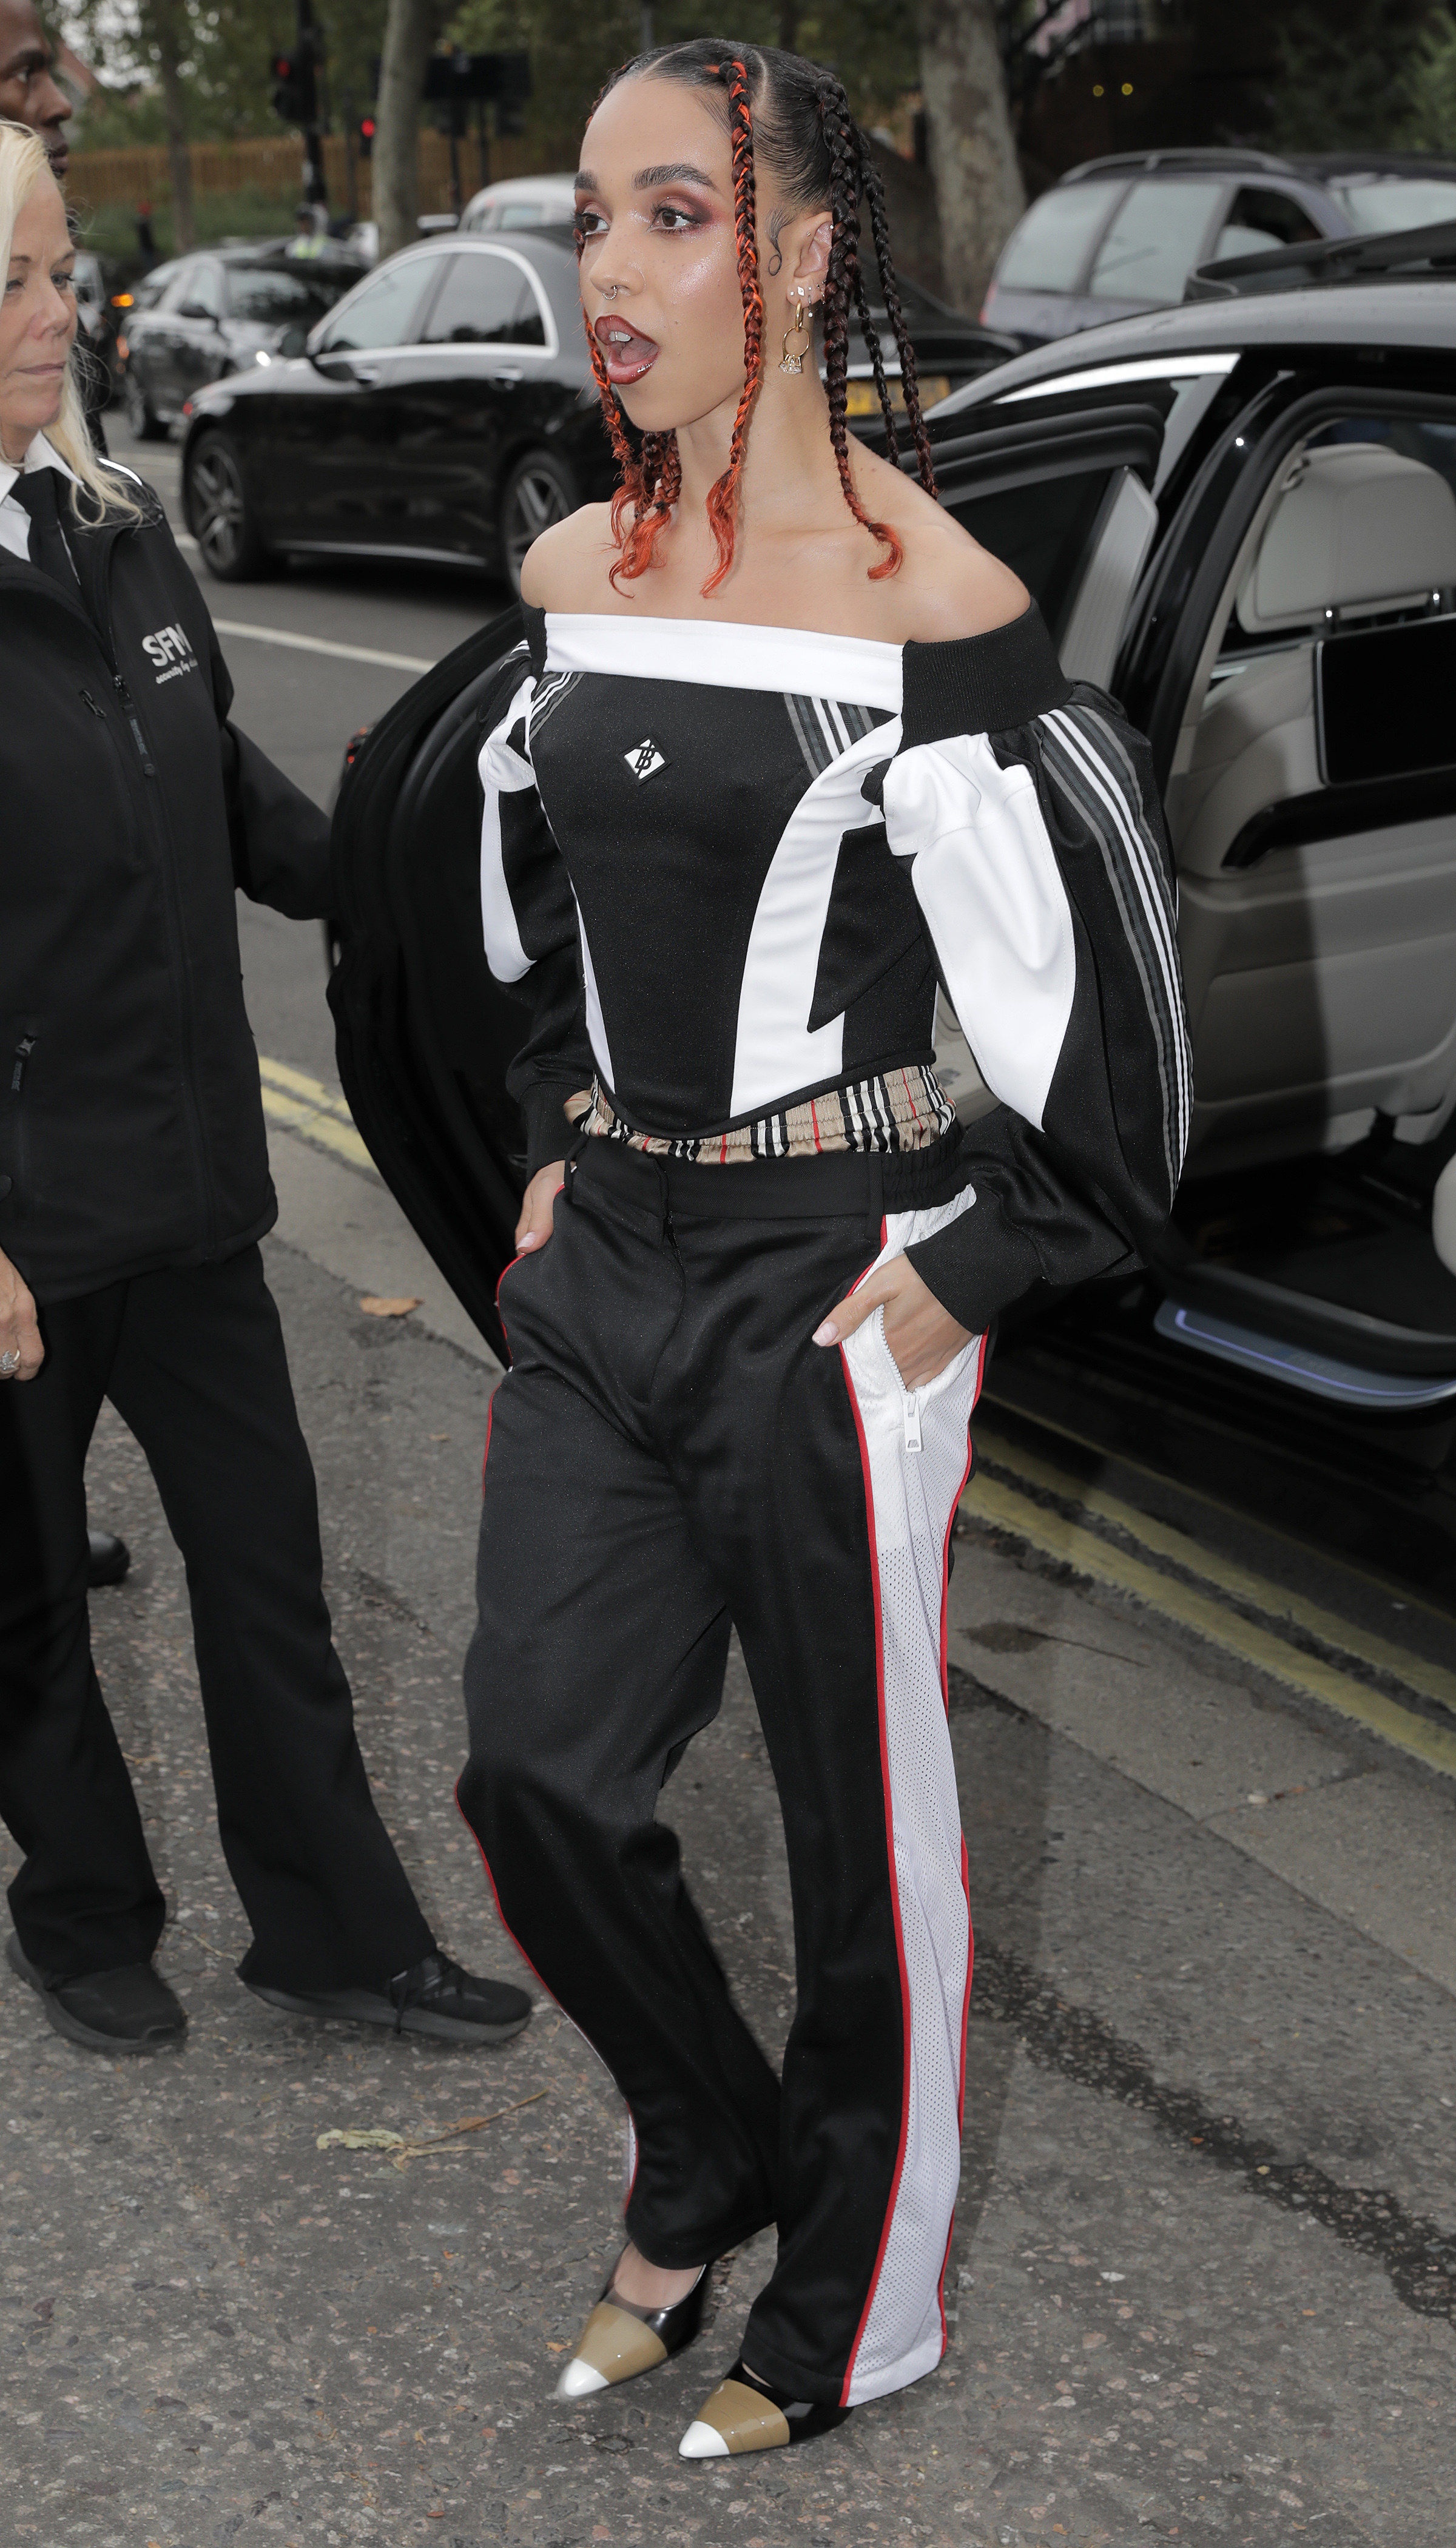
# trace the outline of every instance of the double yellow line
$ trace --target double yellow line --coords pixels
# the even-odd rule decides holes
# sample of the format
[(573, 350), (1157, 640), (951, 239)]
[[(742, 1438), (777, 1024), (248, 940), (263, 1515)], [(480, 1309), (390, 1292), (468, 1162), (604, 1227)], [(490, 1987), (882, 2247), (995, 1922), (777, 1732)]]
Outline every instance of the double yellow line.
[(368, 1149), (357, 1132), (345, 1100), (321, 1082), (287, 1064), (265, 1057), (259, 1059), (263, 1111), (269, 1121), (298, 1134), (356, 1167), (377, 1175)]
[[(961, 1502), (966, 1516), (1008, 1532), (1090, 1580), (1132, 1596), (1156, 1615), (1198, 1634), (1238, 1664), (1259, 1670), (1306, 1696), (1313, 1697), (1428, 1766), (1456, 1777), (1456, 1674), (1324, 1608), (1315, 1601), (1216, 1552), (1009, 1438), (990, 1416), (974, 1425), (977, 1472)], [(1358, 1667), (1374, 1670), (1411, 1694), (1410, 1702), (1371, 1685)], [(1397, 1596), (1455, 1635), (1452, 1622), (1402, 1588)], [(1038, 1420), (1039, 1430), (1055, 1430), (1080, 1448), (1097, 1449), (1074, 1432)], [(1423, 1713), (1414, 1700), (1432, 1702), (1451, 1716), (1449, 1726)], [(1317, 1639), (1324, 1654), (1308, 1652), (1305, 1638)], [(1220, 1511), (1215, 1500), (1195, 1495), (1193, 1501)]]

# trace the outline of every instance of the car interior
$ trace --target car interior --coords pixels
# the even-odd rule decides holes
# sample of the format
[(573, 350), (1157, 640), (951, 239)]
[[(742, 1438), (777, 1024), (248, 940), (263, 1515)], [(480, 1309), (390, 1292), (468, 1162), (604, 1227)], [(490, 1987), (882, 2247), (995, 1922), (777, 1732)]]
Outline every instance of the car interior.
[(1446, 419), (1348, 415), (1326, 424), (1285, 456), (1233, 564), (1186, 705), (1167, 793), (1194, 1058), (1194, 1127), (1176, 1228), (1202, 1262), (1220, 1266), (1252, 1308), (1278, 1291), (1326, 1303), (1330, 1350), (1388, 1358), (1398, 1329), (1410, 1335), (1412, 1368), (1429, 1358), (1417, 1337), (1456, 1368), (1456, 1276), (1431, 1242), (1431, 1193), (1456, 1132), (1456, 755), (1448, 736), (1456, 634), (1456, 425)]

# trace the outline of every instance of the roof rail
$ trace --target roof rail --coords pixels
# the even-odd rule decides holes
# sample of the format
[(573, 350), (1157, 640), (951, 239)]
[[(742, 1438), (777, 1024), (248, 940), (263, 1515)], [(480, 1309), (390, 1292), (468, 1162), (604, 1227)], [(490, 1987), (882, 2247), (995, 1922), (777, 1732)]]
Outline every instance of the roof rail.
[(1213, 301), (1395, 276), (1420, 280), (1456, 279), (1456, 220), (1398, 232), (1322, 240), (1211, 262), (1190, 275), (1184, 293), (1184, 303)]
[(1291, 174), (1299, 173), (1291, 160), (1254, 149), (1189, 146), (1117, 153), (1092, 159), (1072, 167), (1055, 181), (1059, 187), (1096, 174), (1149, 172), (1161, 169), (1200, 169)]

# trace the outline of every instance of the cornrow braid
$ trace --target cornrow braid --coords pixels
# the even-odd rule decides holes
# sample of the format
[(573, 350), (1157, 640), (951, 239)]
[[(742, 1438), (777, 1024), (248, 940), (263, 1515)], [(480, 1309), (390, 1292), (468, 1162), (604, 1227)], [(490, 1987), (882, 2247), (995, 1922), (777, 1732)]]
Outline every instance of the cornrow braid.
[[(888, 224), (882, 181), (865, 135), (859, 135), (861, 184), (869, 215), (872, 240), (884, 298), (898, 353), (906, 414), (917, 456), (920, 482), (926, 493), (935, 499), (937, 490), (930, 447), (922, 413), (915, 352), (903, 315), (889, 244)], [(862, 309), (860, 319), (879, 375), (877, 340)], [(896, 435), (890, 426), (890, 454), (898, 458)], [(888, 423), (887, 392), (882, 390), (881, 404), (885, 407)]]
[(620, 553), (608, 579), (620, 591), (619, 578), (636, 578), (655, 562), (655, 546), (670, 518), (681, 489), (681, 458), (675, 433), (644, 437), (640, 453), (632, 451), (596, 337), (588, 320), (586, 329), (590, 355), (604, 421), (619, 471), (619, 483), (611, 502), (610, 527)]
[(707, 494), (706, 512), (718, 553), (718, 565), (702, 589), (704, 597), (714, 592), (728, 573), (733, 561), (741, 478), (749, 423), (763, 381), (763, 303), (758, 264), (753, 124), (749, 75), (744, 61), (734, 57), (727, 66), (709, 64), (710, 71), (724, 82), (730, 102), (737, 262), (744, 313), (746, 377), (731, 435), (728, 466)]
[[(825, 80), (819, 91), (819, 110), (831, 165), (831, 239), (824, 295), (825, 324), (824, 346), (831, 443), (845, 500), (855, 519), (887, 549), (887, 556), (868, 572), (873, 581), (897, 571), (904, 557), (901, 545), (891, 528), (868, 518), (855, 483), (848, 448), (847, 409), (849, 305), (859, 280), (858, 155), (854, 145), (854, 129), (845, 93), (837, 81)], [(888, 414), (889, 403), (875, 336), (871, 353), (881, 385), (881, 404)]]

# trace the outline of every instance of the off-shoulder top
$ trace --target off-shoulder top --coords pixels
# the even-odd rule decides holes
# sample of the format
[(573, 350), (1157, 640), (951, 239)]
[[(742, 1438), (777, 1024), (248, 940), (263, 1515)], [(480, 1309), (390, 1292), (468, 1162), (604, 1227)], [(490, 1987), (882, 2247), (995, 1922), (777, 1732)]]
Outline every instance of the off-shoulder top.
[[(733, 622), (527, 612), (518, 685), (484, 748), (483, 917), (489, 964), (532, 1011), (509, 1081), (524, 1110), (532, 1170), (568, 1146), (567, 1102), (593, 1085), (596, 1121), (701, 1155), (773, 1156), (786, 1119), (841, 1122), (883, 1149), (886, 1208), (911, 1194), (924, 1128), (913, 1092), (928, 1080), (939, 979), (998, 1108), (965, 1130), (934, 1128), (955, 1188), (974, 1185), (977, 1205), (910, 1253), (933, 1291), (974, 1331), (1039, 1279), (1061, 1285), (1136, 1259), (1167, 1220), (1187, 1136), (1191, 1091), (1170, 859), (1147, 749), (1104, 692), (1065, 681), (1035, 603), (1018, 620), (976, 638), (905, 645)], [(887, 1114), (878, 1095), (900, 1075), (911, 1101)]]

